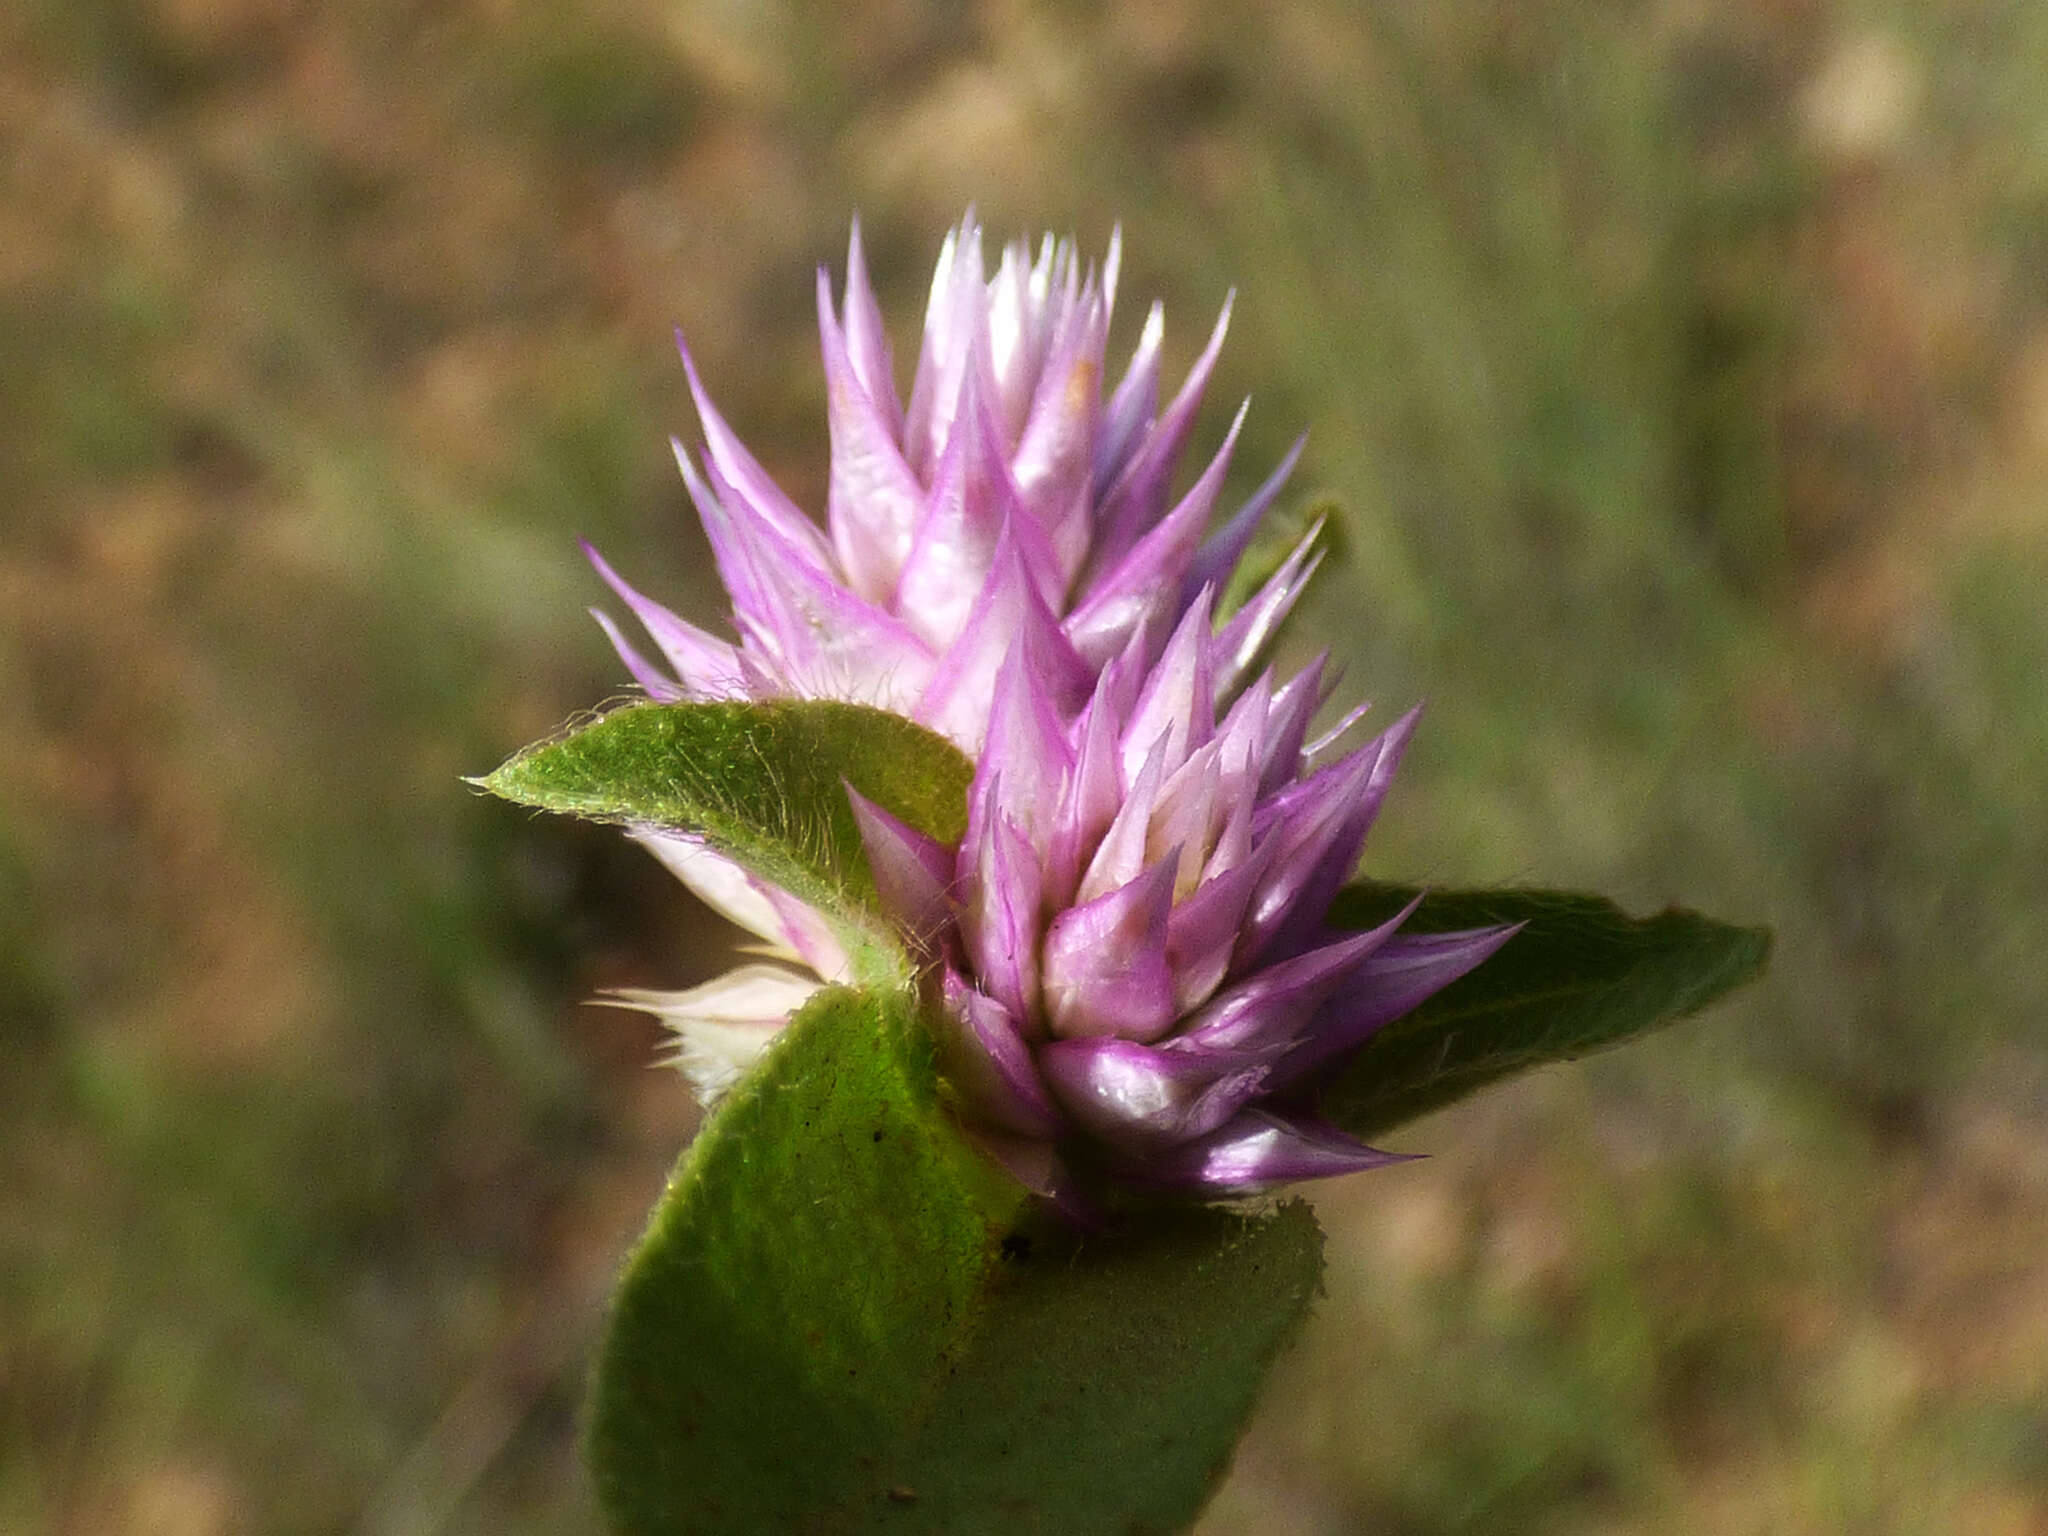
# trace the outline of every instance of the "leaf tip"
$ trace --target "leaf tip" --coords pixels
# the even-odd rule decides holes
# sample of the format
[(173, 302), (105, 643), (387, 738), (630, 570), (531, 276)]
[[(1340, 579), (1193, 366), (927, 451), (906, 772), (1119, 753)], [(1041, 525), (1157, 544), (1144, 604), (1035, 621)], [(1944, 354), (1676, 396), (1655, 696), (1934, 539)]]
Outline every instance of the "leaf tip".
[(1732, 947), (1730, 988), (1742, 986), (1761, 977), (1768, 968), (1774, 953), (1776, 940), (1774, 930), (1766, 926), (1752, 926), (1735, 929), (1736, 942)]
[(517, 804), (531, 805), (537, 803), (534, 798), (531, 785), (526, 782), (527, 776), (519, 770), (529, 754), (523, 752), (514, 755), (488, 773), (463, 777), (463, 782), (480, 791)]

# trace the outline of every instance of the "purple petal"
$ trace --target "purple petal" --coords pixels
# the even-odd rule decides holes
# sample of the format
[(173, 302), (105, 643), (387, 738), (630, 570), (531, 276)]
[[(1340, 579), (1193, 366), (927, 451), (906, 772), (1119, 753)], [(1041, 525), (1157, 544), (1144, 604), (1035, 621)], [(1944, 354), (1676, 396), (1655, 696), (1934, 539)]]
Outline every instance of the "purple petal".
[(689, 349), (680, 332), (675, 337), (705, 437), (707, 458), (716, 471), (756, 515), (773, 527), (792, 553), (822, 573), (830, 569), (830, 557), (818, 526), (793, 503), (751, 454), (716, 409), (703, 386)]
[(719, 576), (733, 604), (735, 622), (743, 635), (767, 622), (768, 604), (760, 590), (750, 545), (737, 534), (735, 518), (706, 479), (700, 475), (686, 446), (676, 437), (669, 438), (672, 453), (709, 544)]
[(1291, 1182), (1352, 1172), (1410, 1160), (1408, 1156), (1383, 1152), (1367, 1146), (1320, 1121), (1286, 1118), (1256, 1107), (1247, 1109), (1207, 1137), (1146, 1159), (1132, 1168), (1131, 1176), (1165, 1191), (1220, 1198), (1254, 1195)]
[(1063, 583), (1049, 538), (1025, 508), (1009, 472), (985, 388), (971, 372), (963, 386), (960, 418), (938, 466), (898, 583), (895, 606), (920, 635), (941, 649), (957, 640), (990, 571), (997, 545), (1007, 532), (1041, 596), (1055, 593)]
[(1319, 543), (1324, 521), (1319, 518), (1257, 593), (1247, 600), (1217, 632), (1218, 688), (1228, 694), (1254, 666), (1311, 581), (1325, 554)]
[(1256, 784), (1267, 765), (1268, 720), (1273, 706), (1273, 679), (1270, 669), (1252, 680), (1237, 696), (1218, 725), (1215, 740), (1219, 760), (1229, 774), (1250, 776)]
[(1152, 846), (1168, 845), (1181, 847), (1182, 855), (1175, 882), (1176, 900), (1186, 897), (1197, 883), (1229, 808), (1220, 792), (1222, 775), (1216, 752), (1206, 747), (1182, 764), (1163, 786), (1148, 828), (1148, 841)]
[(1329, 901), (1355, 869), (1366, 834), (1392, 782), (1393, 774), (1420, 715), (1413, 709), (1367, 745), (1261, 803), (1254, 831), (1277, 842), (1270, 872), (1253, 899), (1237, 953), (1237, 963), (1247, 966), (1275, 946), (1283, 947), (1319, 926)]
[(1045, 235), (1035, 263), (1022, 242), (1006, 244), (987, 292), (989, 373), (994, 387), (994, 402), (1007, 446), (1014, 446), (1019, 439), (1064, 301), (1070, 304), (1078, 277), (1072, 244)]
[(890, 915), (923, 950), (933, 950), (953, 919), (948, 894), (954, 878), (955, 854), (948, 848), (875, 805), (847, 784), (845, 789), (863, 841), (879, 897)]
[(900, 441), (904, 419), (895, 386), (892, 354), (867, 269), (858, 218), (854, 218), (850, 235), (844, 303), (844, 332), (848, 361), (870, 404), (881, 414), (890, 439)]
[(927, 305), (923, 343), (906, 414), (903, 441), (906, 460), (919, 477), (929, 479), (951, 435), (964, 381), (985, 336), (987, 318), (980, 229), (971, 210), (957, 230), (949, 232), (942, 247)]
[(1321, 846), (1314, 840), (1329, 837), (1368, 782), (1380, 748), (1377, 739), (1258, 801), (1253, 829), (1262, 841), (1271, 836), (1299, 868), (1302, 849)]
[(917, 633), (941, 651), (958, 639), (980, 589), (989, 577), (996, 545), (1014, 510), (985, 494), (976, 495), (970, 484), (969, 446), (978, 433), (955, 431), (932, 472), (931, 483), (917, 517), (915, 533), (900, 574), (893, 604)]
[(841, 943), (822, 913), (779, 887), (757, 878), (753, 881), (777, 917), (786, 945), (811, 969), (827, 982), (845, 982), (851, 978), (851, 964)]
[(1102, 500), (1094, 564), (1098, 570), (1112, 566), (1160, 519), (1175, 466), (1193, 426), (1194, 417), (1221, 349), (1236, 295), (1227, 297), (1206, 347), (1192, 367), (1178, 394), (1145, 434), (1128, 463)]
[(1106, 671), (1076, 724), (1073, 764), (1062, 787), (1058, 813), (1044, 840), (1045, 897), (1050, 907), (1057, 909), (1072, 903), (1085, 860), (1094, 852), (1114, 820), (1122, 795), (1118, 741), (1120, 721), (1110, 693), (1117, 683)]
[(1099, 500), (1128, 466), (1130, 455), (1144, 428), (1155, 417), (1158, 402), (1159, 368), (1164, 326), (1163, 305), (1156, 301), (1151, 306), (1129, 364), (1104, 413), (1102, 429), (1096, 444), (1092, 480), (1094, 496)]
[(1322, 676), (1330, 655), (1327, 649), (1275, 691), (1266, 715), (1260, 794), (1270, 796), (1301, 773), (1305, 738), (1311, 718), (1322, 700)]
[(961, 917), (961, 929), (973, 967), (985, 990), (1027, 1024), (1037, 1016), (1040, 984), (1038, 958), (1041, 923), (1040, 875), (1036, 859), (1026, 838), (1005, 814), (998, 813), (975, 844), (963, 845), (963, 863), (971, 850), (973, 866), (965, 872), (966, 902)]
[(945, 734), (974, 756), (981, 750), (996, 675), (1013, 646), (1023, 649), (1027, 665), (1063, 715), (1073, 714), (1087, 697), (1093, 681), (1092, 672), (1067, 643), (1023, 561), (1012, 533), (1005, 529), (986, 579), (958, 639), (941, 659), (913, 712), (913, 718)]
[(1042, 846), (1054, 822), (1063, 783), (1073, 774), (1074, 753), (1068, 744), (1066, 726), (1045, 684), (1034, 672), (1022, 645), (1011, 651), (998, 674), (983, 748), (976, 769), (976, 789), (999, 778), (1006, 787), (1003, 807), (1036, 846)]
[(769, 942), (777, 954), (799, 959), (827, 981), (844, 980), (849, 968), (845, 953), (820, 913), (785, 892), (762, 881), (691, 836), (648, 826), (633, 826), (628, 834), (655, 855), (680, 881), (721, 914)]
[(859, 597), (822, 571), (794, 555), (775, 529), (741, 499), (723, 497), (689, 471), (687, 455), (678, 455), (722, 574), (733, 597), (736, 621), (792, 691), (812, 697), (844, 698), (906, 713), (927, 684), (935, 666), (931, 649), (892, 616)]
[(1010, 1011), (948, 970), (944, 980), (945, 1017), (952, 1024), (945, 1054), (949, 1077), (971, 1107), (994, 1126), (1021, 1136), (1052, 1140), (1064, 1130), (1064, 1122), (1034, 1064), (1032, 1054)]
[(1360, 750), (1362, 760), (1368, 764), (1363, 782), (1326, 841), (1316, 837), (1292, 855), (1298, 875), (1286, 903), (1292, 910), (1273, 930), (1272, 943), (1287, 952), (1321, 930), (1322, 916), (1337, 893), (1351, 878), (1360, 860), (1365, 839), (1382, 805), (1421, 714), (1420, 705), (1399, 718), (1384, 732)]
[(1242, 558), (1260, 522), (1290, 478), (1308, 441), (1306, 432), (1295, 441), (1274, 471), (1222, 528), (1204, 542), (1192, 561), (1183, 585), (1183, 601), (1190, 600), (1202, 586), (1214, 584), (1220, 591)]
[(792, 691), (802, 696), (844, 699), (907, 714), (928, 686), (934, 670), (933, 654), (915, 635), (887, 615), (845, 590), (796, 572), (787, 572), (789, 583), (767, 585), (775, 613), (776, 655), (780, 672)]
[(1397, 935), (1377, 951), (1325, 1005), (1298, 1049), (1285, 1058), (1276, 1075), (1276, 1086), (1294, 1083), (1359, 1046), (1382, 1026), (1405, 1014), (1494, 954), (1522, 925), (1429, 935)]
[(1073, 579), (1088, 551), (1091, 536), (1090, 515), (1091, 475), (1097, 425), (1100, 418), (1102, 357), (1107, 328), (1107, 304), (1094, 288), (1092, 279), (1054, 336), (1011, 465), (1021, 495), (1057, 550), (1063, 587)]
[(1120, 738), (1155, 662), (1164, 649), (1171, 632), (1170, 627), (1163, 628), (1155, 621), (1131, 636), (1121, 651), (1102, 661), (1098, 680), (1102, 697), (1115, 712)]
[(1241, 405), (1220, 450), (1174, 510), (1149, 530), (1111, 570), (1099, 571), (1088, 585), (1085, 597), (1065, 623), (1069, 634), (1084, 651), (1103, 652), (1117, 648), (1148, 615), (1160, 609), (1179, 610), (1190, 605), (1201, 588), (1186, 589), (1186, 577), (1224, 479), (1249, 405)]
[(1212, 1001), (1175, 1038), (1193, 1048), (1278, 1048), (1294, 1043), (1329, 996), (1376, 951), (1389, 943), (1420, 899), (1392, 919), (1371, 930), (1352, 935), (1256, 971)]
[(1217, 797), (1227, 806), (1227, 811), (1202, 874), (1203, 881), (1212, 880), (1252, 860), (1256, 847), (1253, 833), (1256, 811), (1256, 786), (1247, 775), (1235, 775), (1225, 772)]
[(1265, 1058), (1240, 1052), (1166, 1052), (1124, 1038), (1057, 1039), (1039, 1050), (1040, 1067), (1054, 1096), (1078, 1125), (1117, 1148), (1133, 1153), (1186, 1142), (1215, 1132), (1259, 1092), (1266, 1072)]
[(1241, 920), (1255, 885), (1264, 873), (1264, 859), (1253, 857), (1208, 879), (1174, 908), (1168, 923), (1167, 956), (1175, 981), (1176, 1012), (1185, 1015), (1204, 1003), (1227, 974)]
[(1100, 841), (1078, 885), (1077, 900), (1086, 903), (1137, 878), (1146, 865), (1152, 815), (1167, 768), (1167, 739), (1163, 732)]
[[(684, 621), (664, 606), (647, 598), (624, 581), (588, 541), (580, 541), (581, 549), (599, 575), (626, 604), (675, 669), (685, 692), (700, 694), (717, 694), (729, 691), (737, 672), (737, 658), (733, 646)], [(644, 683), (625, 647), (620, 656)], [(608, 621), (602, 619), (617, 648), (622, 645)]]
[(1181, 843), (1187, 850), (1176, 895), (1184, 898), (1196, 880), (1218, 873), (1242, 861), (1251, 849), (1257, 788), (1258, 698), (1255, 690), (1247, 692), (1252, 709), (1233, 711), (1224, 728), (1193, 753), (1165, 780), (1152, 815), (1150, 836), (1155, 844)]
[(1205, 597), (1187, 610), (1158, 664), (1154, 667), (1124, 728), (1123, 765), (1127, 781), (1134, 779), (1142, 759), (1162, 733), (1167, 737), (1167, 762), (1173, 768), (1208, 741), (1214, 730), (1215, 694), (1209, 604)]
[(877, 604), (892, 601), (926, 495), (903, 459), (896, 440), (893, 395), (885, 405), (875, 401), (850, 356), (849, 341), (832, 313), (827, 273), (818, 272), (819, 323), (827, 393), (830, 458), (828, 522), (834, 549), (852, 589)]
[(1165, 952), (1174, 874), (1179, 857), (1177, 849), (1133, 881), (1083, 905), (1064, 910), (1051, 921), (1044, 945), (1044, 997), (1049, 1024), (1055, 1035), (1071, 1038), (1110, 1035), (1141, 1041), (1155, 1040), (1171, 1028), (1175, 1018), (1173, 979)]
[(604, 632), (618, 656), (634, 679), (654, 701), (665, 703), (678, 701), (690, 696), (682, 686), (656, 669), (623, 635), (616, 624), (604, 610), (593, 607), (587, 610)]

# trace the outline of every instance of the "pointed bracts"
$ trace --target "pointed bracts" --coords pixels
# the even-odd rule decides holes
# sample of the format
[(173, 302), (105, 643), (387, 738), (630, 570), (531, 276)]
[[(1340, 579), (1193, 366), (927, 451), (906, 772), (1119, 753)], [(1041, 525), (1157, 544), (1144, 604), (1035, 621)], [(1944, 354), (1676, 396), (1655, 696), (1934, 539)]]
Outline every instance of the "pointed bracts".
[[(1233, 1197), (1391, 1160), (1313, 1117), (1314, 1082), (1381, 1028), (1488, 957), (1511, 930), (1407, 936), (1404, 913), (1366, 933), (1331, 930), (1324, 914), (1353, 869), (1415, 726), (1414, 712), (1357, 741), (1358, 711), (1314, 739), (1310, 723), (1328, 696), (1322, 659), (1285, 678), (1265, 665), (1271, 642), (1322, 558), (1314, 528), (1239, 605), (1223, 612), (1220, 596), (1299, 458), (1299, 443), (1241, 505), (1223, 499), (1245, 412), (1176, 497), (1173, 487), (1228, 326), (1228, 303), (1186, 379), (1161, 406), (1162, 315), (1155, 305), (1118, 383), (1106, 384), (1105, 359), (1120, 253), (1085, 268), (1069, 242), (1007, 247), (990, 277), (972, 215), (945, 240), (907, 399), (901, 395), (856, 228), (839, 305), (823, 272), (817, 285), (832, 461), (822, 528), (791, 503), (718, 414), (685, 350), (704, 446), (675, 453), (733, 606), (734, 640), (701, 631), (634, 590), (592, 550), (590, 560), (652, 644), (652, 657), (599, 614), (628, 671), (656, 700), (797, 696), (848, 699), (904, 714), (947, 736), (977, 761), (963, 839), (943, 846), (849, 790), (878, 894), (923, 973), (945, 1076), (960, 1117), (1008, 1168), (1054, 1199), (1090, 1181), (1199, 1198)], [(676, 1026), (680, 1058), (704, 1091), (721, 1089), (814, 983), (839, 978), (847, 960), (815, 913), (681, 836), (647, 830), (642, 839), (704, 898), (765, 939), (776, 959), (686, 994), (618, 996)]]
[[(591, 549), (588, 556), (659, 653), (651, 658), (606, 614), (598, 618), (633, 678), (657, 700), (787, 695), (844, 698), (907, 714), (978, 753), (994, 674), (1020, 637), (1076, 708), (1103, 666), (1136, 642), (1149, 664), (1198, 590), (1222, 582), (1284, 486), (1300, 446), (1211, 534), (1244, 413), (1182, 496), (1171, 490), (1228, 325), (1227, 304), (1192, 371), (1161, 410), (1161, 316), (1156, 308), (1117, 386), (1106, 390), (1107, 349), (1119, 257), (1115, 240), (1101, 268), (1085, 267), (1071, 241), (1007, 247), (989, 277), (979, 227), (971, 216), (947, 237), (927, 304), (926, 335), (904, 403), (855, 227), (840, 304), (821, 270), (817, 298), (832, 456), (822, 531), (780, 490), (713, 405), (686, 347), (683, 354), (704, 440), (697, 454), (678, 441), (675, 454), (733, 604), (736, 642), (705, 633), (634, 590)], [(1305, 548), (1240, 630), (1252, 649), (1269, 635), (1314, 561)]]
[(1313, 691), (1317, 668), (1284, 682), (1264, 672), (1233, 696), (1218, 689), (1223, 638), (1204, 597), (1189, 608), (1157, 664), (1132, 681), (1109, 674), (1081, 710), (1065, 711), (1026, 667), (1005, 666), (970, 796), (969, 830), (956, 850), (929, 844), (907, 855), (905, 830), (868, 807), (860, 822), (882, 888), (908, 890), (901, 921), (924, 935), (922, 951), (940, 971), (952, 1078), (966, 1118), (997, 1134), (1051, 1140), (1071, 1176), (1196, 1197), (1235, 1196), (1389, 1160), (1312, 1117), (1304, 1086), (1382, 1027), (1494, 953), (1510, 929), (1408, 937), (1400, 929), (1413, 908), (1364, 933), (1329, 929), (1323, 913), (1353, 868), (1416, 721), (1412, 713), (1321, 766), (1303, 743), (1302, 713), (1282, 703)]

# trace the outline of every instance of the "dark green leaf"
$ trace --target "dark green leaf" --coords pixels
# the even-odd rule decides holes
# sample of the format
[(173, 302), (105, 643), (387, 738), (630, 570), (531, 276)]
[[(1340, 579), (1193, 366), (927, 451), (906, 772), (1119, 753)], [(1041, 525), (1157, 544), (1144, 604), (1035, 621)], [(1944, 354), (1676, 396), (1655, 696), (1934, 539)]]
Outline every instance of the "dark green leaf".
[(993, 1296), (981, 1326), (915, 1441), (889, 1463), (883, 1497), (898, 1504), (868, 1526), (915, 1536), (1097, 1536), (1173, 1532), (1191, 1522), (1223, 1473), (1267, 1367), (1295, 1331), (1318, 1287), (1323, 1236), (1306, 1204), (1291, 1202), (1260, 1218), (1201, 1208), (1155, 1218), (1142, 1229), (1079, 1245), (1042, 1245)]
[(635, 1533), (796, 1531), (814, 1511), (836, 1504), (929, 1401), (1021, 1197), (933, 1112), (932, 1065), (908, 1008), (888, 1006), (884, 996), (833, 988), (807, 1006), (707, 1123), (661, 1201), (619, 1288), (594, 1390), (591, 1453), (601, 1499), (621, 1531)]
[(883, 931), (873, 913), (873, 885), (843, 782), (913, 826), (949, 843), (965, 831), (965, 797), (973, 766), (950, 742), (898, 716), (846, 702), (794, 701), (636, 704), (518, 754), (480, 782), (485, 789), (521, 804), (595, 819), (654, 825), (692, 833), (737, 862), (817, 907), (844, 929), (858, 960)]
[[(1730, 926), (1678, 908), (1637, 920), (1602, 898), (1556, 891), (1432, 892), (1402, 931), (1437, 932), (1511, 923), (1527, 925), (1485, 963), (1367, 1042), (1326, 1091), (1323, 1108), (1335, 1123), (1355, 1135), (1371, 1137), (1459, 1099), (1496, 1080), (1608, 1047), (1688, 1015), (1762, 972), (1771, 947), (1768, 930)], [(1415, 897), (1416, 889), (1363, 882), (1340, 893), (1330, 918), (1339, 927), (1364, 928), (1386, 919)]]
[(590, 1449), (601, 1503), (624, 1536), (775, 1532), (1164, 1534), (1190, 1521), (1224, 1465), (1267, 1364), (1302, 1316), (1320, 1273), (1320, 1234), (1303, 1206), (1252, 1219), (1199, 1209), (1077, 1241), (1028, 1214), (1022, 1191), (975, 1153), (940, 1109), (927, 1039), (903, 993), (822, 993), (714, 1116), (680, 1167), (623, 1279), (595, 1381)]

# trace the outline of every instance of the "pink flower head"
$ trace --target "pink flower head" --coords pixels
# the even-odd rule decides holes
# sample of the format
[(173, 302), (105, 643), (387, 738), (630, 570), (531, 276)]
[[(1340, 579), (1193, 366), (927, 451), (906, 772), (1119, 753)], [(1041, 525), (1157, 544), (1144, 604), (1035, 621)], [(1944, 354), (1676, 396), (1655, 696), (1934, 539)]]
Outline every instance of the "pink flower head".
[(1019, 646), (1002, 668), (970, 799), (970, 826), (958, 849), (943, 847), (855, 796), (855, 808), (884, 900), (937, 970), (949, 1070), (965, 1115), (1022, 1176), (1055, 1194), (1076, 1171), (1170, 1192), (1225, 1197), (1389, 1160), (1319, 1122), (1305, 1089), (1373, 1033), (1491, 955), (1510, 930), (1410, 936), (1398, 932), (1407, 911), (1368, 932), (1332, 932), (1322, 916), (1353, 868), (1417, 718), (1413, 712), (1346, 753), (1303, 740), (1320, 696), (1320, 661), (1283, 682), (1266, 670), (1239, 686), (1230, 676), (1228, 630), (1214, 627), (1207, 592), (1190, 606), (1158, 662), (1147, 665), (1137, 642), (1105, 669), (1079, 710), (1065, 710)]
[[(1090, 1180), (1198, 1196), (1231, 1196), (1389, 1160), (1316, 1119), (1308, 1093), (1318, 1076), (1383, 1026), (1492, 954), (1511, 930), (1404, 936), (1401, 915), (1366, 933), (1329, 930), (1323, 914), (1353, 868), (1415, 722), (1412, 712), (1366, 743), (1336, 753), (1358, 716), (1314, 744), (1307, 733), (1324, 696), (1322, 660), (1283, 680), (1259, 664), (1268, 642), (1317, 566), (1313, 531), (1233, 613), (1218, 615), (1218, 593), (1295, 463), (1300, 443), (1244, 505), (1210, 529), (1240, 422), (1178, 501), (1170, 485), (1221, 342), (1229, 308), (1173, 401), (1159, 407), (1160, 310), (1155, 306), (1121, 383), (1104, 399), (1103, 362), (1118, 256), (1084, 273), (1069, 243), (1008, 247), (990, 280), (971, 216), (942, 249), (909, 405), (901, 406), (856, 230), (841, 312), (818, 280), (833, 450), (827, 525), (822, 531), (777, 488), (716, 413), (684, 353), (706, 440), (702, 474), (679, 445), (676, 453), (734, 604), (737, 644), (692, 627), (595, 562), (669, 663), (659, 670), (600, 615), (629, 670), (657, 700), (794, 695), (857, 700), (911, 716), (977, 758), (965, 838), (947, 847), (853, 797), (882, 901), (920, 954), (961, 1118), (1026, 1182), (1057, 1199)], [(812, 983), (797, 970), (753, 965), (694, 993), (621, 998), (669, 1018), (700, 1092), (727, 1083)], [(678, 834), (639, 834), (695, 889), (817, 976), (837, 980), (846, 960), (815, 913)]]
[[(832, 449), (826, 527), (822, 530), (778, 488), (713, 407), (686, 348), (683, 356), (705, 436), (702, 472), (680, 442), (675, 453), (733, 604), (737, 645), (700, 630), (628, 586), (593, 550), (591, 559), (658, 648), (669, 671), (647, 660), (605, 615), (598, 615), (631, 673), (656, 700), (784, 695), (855, 700), (907, 715), (977, 753), (997, 672), (1014, 644), (1027, 643), (1059, 698), (1076, 707), (1104, 666), (1134, 643), (1151, 660), (1200, 589), (1228, 575), (1298, 459), (1299, 442), (1252, 497), (1209, 533), (1238, 433), (1237, 424), (1178, 501), (1170, 489), (1224, 335), (1229, 307), (1173, 400), (1159, 407), (1162, 312), (1155, 304), (1121, 382), (1104, 398), (1104, 361), (1119, 259), (1115, 240), (1101, 271), (1083, 270), (1071, 242), (1045, 241), (1034, 260), (1020, 244), (1006, 248), (992, 280), (984, 272), (981, 232), (971, 216), (946, 238), (932, 286), (924, 340), (907, 408), (899, 402), (888, 344), (855, 229), (842, 308), (835, 314), (825, 271), (817, 281)], [(1297, 599), (1314, 566), (1310, 537), (1247, 607), (1235, 630), (1238, 651), (1248, 658)]]

